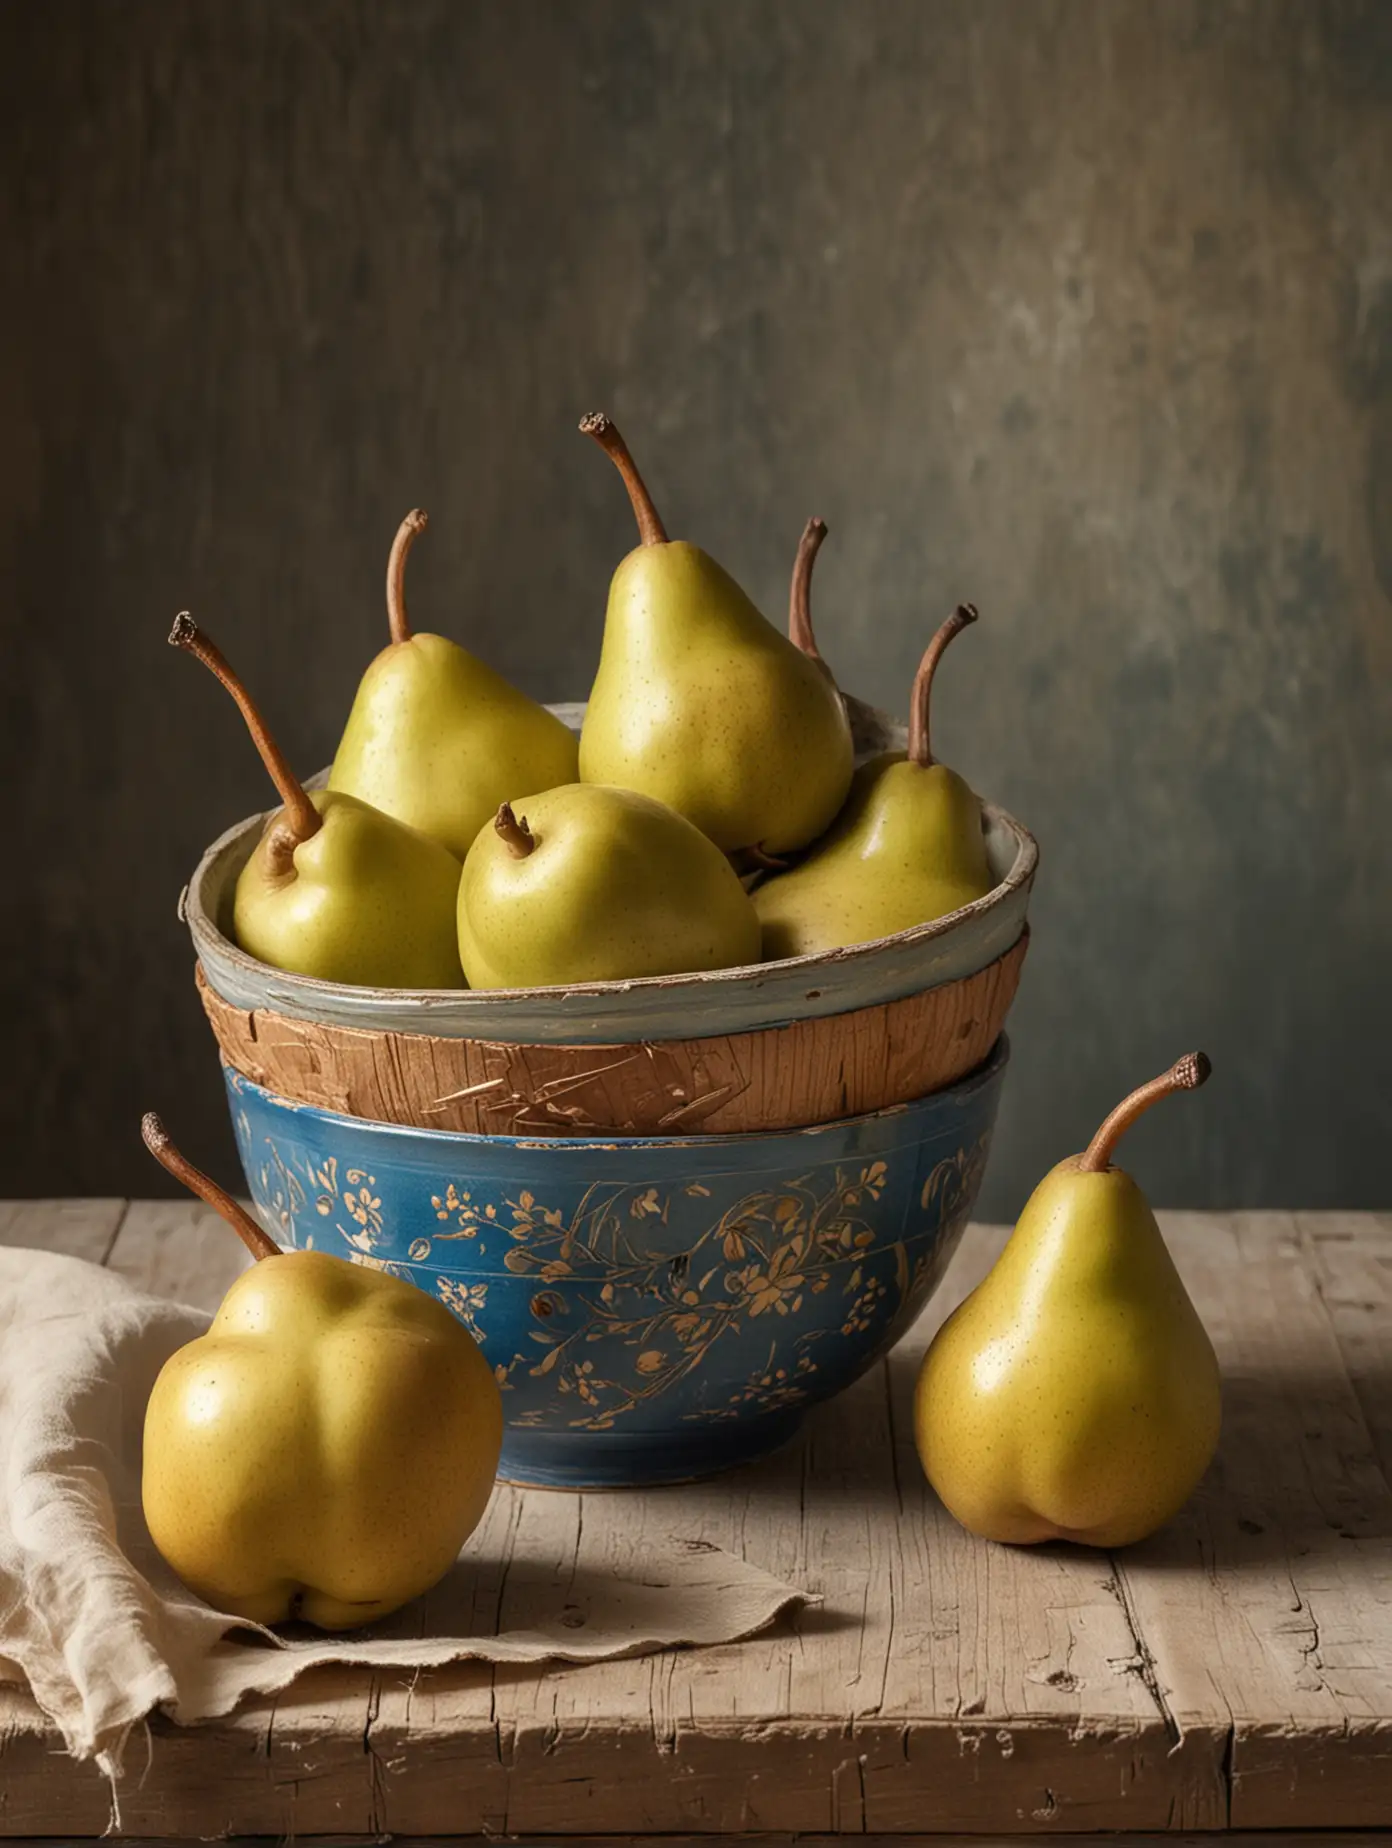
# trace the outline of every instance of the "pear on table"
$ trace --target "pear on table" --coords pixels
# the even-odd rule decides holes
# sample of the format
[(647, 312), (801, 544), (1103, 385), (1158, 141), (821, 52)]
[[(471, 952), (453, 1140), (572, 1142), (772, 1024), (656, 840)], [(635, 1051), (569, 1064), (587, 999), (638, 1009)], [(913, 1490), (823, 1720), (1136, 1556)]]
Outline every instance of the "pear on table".
[(491, 1370), (467, 1330), (440, 1302), (398, 1278), (319, 1251), (282, 1252), (238, 1203), (179, 1155), (154, 1114), (141, 1124), (146, 1144), (166, 1168), (225, 1218), (257, 1260), (230, 1288), (207, 1333), (176, 1352), (160, 1372), (148, 1403), (144, 1426), (142, 1502), (150, 1534), (163, 1558), (188, 1587), (218, 1609), (266, 1625), (297, 1617), (331, 1631), (357, 1627), (393, 1611), (439, 1581), (484, 1514), (494, 1483), (502, 1439), (502, 1400)]
[(477, 833), (503, 800), (576, 780), (578, 741), (562, 722), (473, 655), (443, 636), (410, 629), (404, 591), (404, 572), (411, 547), (428, 522), (424, 511), (408, 513), (392, 546), (386, 577), (390, 643), (370, 664), (360, 684), (330, 772), (328, 789), (354, 796), (440, 842), (462, 860)]
[(463, 985), (454, 919), (461, 863), (438, 842), (348, 794), (332, 790), (307, 792), (293, 773), (245, 688), (215, 645), (184, 612), (177, 617), (168, 641), (202, 661), (235, 699), (284, 806), (270, 818), (235, 887), (233, 933), (243, 951), (274, 967), (323, 980), (359, 985), (454, 989)]
[(466, 859), (458, 895), (459, 950), (470, 985), (475, 988), (550, 986), (700, 971), (756, 962), (759, 954), (759, 925), (747, 894), (726, 856), (690, 822), (661, 803), (629, 789), (577, 782), (530, 799), (521, 813), (503, 804), (494, 822), (481, 831)]
[(1195, 1488), (1216, 1450), (1220, 1421), (1220, 1374), (1215, 1354), (1141, 1190), (1130, 1176), (1110, 1163), (1117, 1140), (1141, 1113), (1159, 1098), (1203, 1084), (1210, 1073), (1207, 1057), (1195, 1052), (1124, 1100), (1104, 1122), (1085, 1153), (1060, 1162), (1035, 1189), (997, 1265), (940, 1329), (922, 1364), (914, 1406), (916, 1444), (928, 1479), (949, 1510), (969, 1530), (995, 1541), (1029, 1543), (1061, 1538), (1108, 1548), (1139, 1541), (1173, 1518)]
[(914, 682), (907, 753), (881, 753), (856, 770), (847, 800), (834, 825), (800, 865), (767, 879), (753, 895), (763, 932), (763, 956), (767, 960), (819, 953), (887, 936), (936, 920), (986, 895), (994, 885), (985, 850), (980, 803), (962, 777), (932, 757), (929, 722), (932, 682), (945, 648), (978, 615), (973, 605), (960, 605), (938, 630), (921, 662)]
[[(843, 702), (822, 660), (776, 630), (717, 562), (694, 544), (670, 540), (623, 439), (607, 416), (593, 413), (579, 426), (608, 452), (625, 482), (637, 521), (641, 544), (620, 562), (611, 583), (600, 658), (581, 733), (579, 774), (585, 782), (626, 787), (669, 804), (727, 852), (756, 848), (773, 855), (804, 845), (823, 831), (843, 803), (853, 769), (852, 740)], [(815, 547), (799, 550), (800, 568), (809, 576)]]

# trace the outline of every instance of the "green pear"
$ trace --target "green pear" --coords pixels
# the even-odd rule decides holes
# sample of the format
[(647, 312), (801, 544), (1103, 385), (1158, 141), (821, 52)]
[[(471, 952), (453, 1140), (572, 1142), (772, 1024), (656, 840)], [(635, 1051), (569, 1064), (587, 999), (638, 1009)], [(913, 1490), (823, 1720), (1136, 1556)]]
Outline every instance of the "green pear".
[(481, 830), (465, 861), (458, 902), (459, 952), (473, 988), (519, 988), (629, 979), (723, 968), (758, 961), (760, 930), (750, 900), (728, 860), (698, 828), (658, 801), (627, 789), (577, 782), (530, 799), (520, 817), (505, 803), (494, 822)]
[(492, 1371), (465, 1327), (440, 1302), (395, 1276), (321, 1252), (282, 1252), (239, 1204), (183, 1158), (152, 1113), (141, 1128), (157, 1159), (232, 1224), (257, 1261), (230, 1288), (207, 1333), (176, 1352), (157, 1376), (143, 1426), (142, 1500), (147, 1526), (160, 1554), (190, 1589), (221, 1610), (265, 1625), (296, 1617), (333, 1631), (356, 1627), (393, 1611), (440, 1580), (485, 1512), (496, 1474), (503, 1428), (501, 1397)]
[(995, 885), (987, 859), (979, 801), (963, 779), (931, 756), (928, 707), (934, 674), (946, 645), (978, 615), (973, 605), (961, 605), (939, 629), (924, 656), (914, 682), (908, 752), (879, 754), (856, 770), (845, 806), (829, 831), (800, 865), (767, 879), (753, 894), (762, 927), (764, 960), (812, 954), (888, 936), (940, 918), (984, 896)]
[(1168, 1521), (1192, 1493), (1215, 1451), (1220, 1425), (1220, 1375), (1213, 1348), (1177, 1273), (1144, 1195), (1129, 1175), (1109, 1164), (1117, 1139), (1159, 1097), (1203, 1084), (1211, 1069), (1203, 1053), (1193, 1053), (1126, 1099), (1105, 1121), (1085, 1153), (1060, 1162), (1035, 1189), (997, 1265), (940, 1329), (924, 1360), (914, 1400), (915, 1437), (925, 1472), (943, 1502), (966, 1528), (989, 1539), (1025, 1544), (1059, 1537), (1108, 1549), (1140, 1540)]
[(354, 796), (437, 840), (462, 860), (479, 829), (507, 796), (527, 795), (577, 778), (577, 738), (562, 722), (456, 643), (436, 634), (411, 632), (404, 595), (405, 564), (414, 540), (427, 524), (425, 512), (416, 509), (401, 522), (388, 563), (387, 597), (391, 642), (370, 664), (360, 684), (330, 772), (328, 788)]
[(755, 847), (773, 855), (803, 845), (822, 833), (844, 800), (853, 769), (853, 745), (843, 702), (824, 664), (770, 625), (735, 581), (706, 552), (684, 541), (670, 541), (619, 432), (606, 416), (594, 413), (579, 426), (610, 454), (626, 483), (642, 541), (618, 566), (611, 583), (599, 667), (590, 695), (580, 741), (580, 777), (589, 782), (630, 788), (669, 804), (727, 852)]
[(242, 683), (217, 648), (183, 611), (176, 619), (169, 643), (193, 654), (214, 673), (236, 700), (284, 806), (272, 815), (235, 885), (232, 932), (242, 950), (273, 967), (329, 981), (368, 986), (454, 989), (463, 985), (454, 919), (461, 863), (436, 841), (347, 794), (330, 791), (307, 792), (295, 776)]

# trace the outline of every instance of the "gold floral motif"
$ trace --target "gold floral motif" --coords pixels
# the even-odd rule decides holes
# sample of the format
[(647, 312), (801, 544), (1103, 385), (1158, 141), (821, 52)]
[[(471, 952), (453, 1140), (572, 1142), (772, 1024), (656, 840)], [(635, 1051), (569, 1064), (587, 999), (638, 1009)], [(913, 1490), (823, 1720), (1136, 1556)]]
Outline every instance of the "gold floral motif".
[[(571, 1427), (600, 1430), (663, 1394), (698, 1368), (717, 1341), (757, 1318), (796, 1315), (808, 1294), (821, 1294), (841, 1277), (848, 1323), (866, 1327), (890, 1287), (862, 1270), (876, 1235), (858, 1210), (881, 1198), (889, 1177), (885, 1161), (875, 1161), (853, 1170), (837, 1170), (832, 1184), (819, 1191), (812, 1175), (743, 1197), (677, 1257), (643, 1249), (644, 1227), (666, 1223), (670, 1201), (660, 1188), (594, 1184), (571, 1216), (540, 1205), (527, 1190), (503, 1202), (509, 1219), (498, 1216), (513, 1242), (503, 1258), (507, 1271), (552, 1285), (566, 1284), (572, 1294), (552, 1290), (547, 1326), (529, 1331), (539, 1355), (518, 1354), (498, 1369), (499, 1385), (509, 1386), (520, 1368), (531, 1378), (553, 1377), (558, 1391), (579, 1400)], [(783, 1366), (770, 1365), (726, 1405), (694, 1416), (736, 1416), (738, 1404), (793, 1404), (808, 1396), (815, 1361), (801, 1350)], [(584, 1350), (601, 1341), (633, 1353), (622, 1378), (600, 1374)], [(800, 1350), (826, 1330), (811, 1330), (796, 1338)], [(572, 1314), (578, 1311), (573, 1328), (560, 1327)]]
[(966, 1222), (966, 1217), (979, 1192), (989, 1151), (990, 1137), (989, 1129), (969, 1148), (962, 1148), (937, 1163), (921, 1190), (921, 1204), (925, 1213), (935, 1213), (939, 1236), (918, 1257), (905, 1293), (905, 1307), (915, 1315), (950, 1260)]
[[(343, 1201), (344, 1208), (363, 1230), (374, 1238), (380, 1237), (382, 1226), (380, 1198), (372, 1195), (373, 1176), (356, 1176), (360, 1180), (364, 1180), (368, 1184), (359, 1185), (356, 1190), (351, 1186), (344, 1192)], [(354, 1181), (356, 1171), (350, 1171), (348, 1176), (350, 1183)]]
[(847, 1291), (855, 1290), (857, 1294), (849, 1307), (840, 1332), (846, 1337), (869, 1330), (879, 1310), (880, 1305), (888, 1294), (888, 1285), (878, 1276), (864, 1277), (861, 1266), (856, 1266), (847, 1281)]
[[(337, 1157), (327, 1157), (320, 1166), (308, 1161), (304, 1164), (317, 1215), (334, 1221), (334, 1229), (350, 1249), (348, 1256), (373, 1268), (400, 1275), (400, 1267), (372, 1255), (385, 1237), (381, 1197), (375, 1193), (375, 1176), (358, 1168), (347, 1169), (340, 1189)], [(279, 1226), (287, 1235), (293, 1232), (295, 1219), (303, 1212), (311, 1195), (298, 1175), (283, 1159), (275, 1143), (267, 1139), (269, 1161), (260, 1168), (261, 1190)], [(352, 1229), (334, 1214), (340, 1209), (352, 1222)], [(304, 1237), (304, 1248), (312, 1248), (313, 1236)]]
[(989, 1148), (989, 1133), (979, 1138), (970, 1150), (959, 1148), (955, 1154), (938, 1162), (924, 1184), (921, 1194), (921, 1207), (928, 1212), (936, 1203), (940, 1225), (951, 1224), (961, 1212), (968, 1210), (979, 1189)]
[(811, 1392), (811, 1380), (817, 1365), (805, 1351), (787, 1365), (776, 1365), (776, 1345), (770, 1347), (768, 1358), (759, 1370), (732, 1393), (726, 1405), (685, 1414), (685, 1421), (732, 1421), (744, 1416), (746, 1408), (756, 1408), (760, 1413), (790, 1408), (806, 1402)]
[(348, 1253), (348, 1261), (356, 1265), (386, 1274), (400, 1277), (404, 1274), (399, 1266), (355, 1248)]
[(486, 1333), (477, 1325), (476, 1313), (486, 1308), (488, 1285), (484, 1283), (464, 1283), (450, 1277), (436, 1276), (436, 1290), (439, 1298), (466, 1327), (481, 1346), (486, 1340)]
[(268, 1140), (269, 1160), (259, 1168), (259, 1178), (261, 1191), (266, 1207), (283, 1234), (293, 1235), (295, 1218), (303, 1211), (307, 1198), (305, 1189), (298, 1177), (283, 1161), (274, 1142)]

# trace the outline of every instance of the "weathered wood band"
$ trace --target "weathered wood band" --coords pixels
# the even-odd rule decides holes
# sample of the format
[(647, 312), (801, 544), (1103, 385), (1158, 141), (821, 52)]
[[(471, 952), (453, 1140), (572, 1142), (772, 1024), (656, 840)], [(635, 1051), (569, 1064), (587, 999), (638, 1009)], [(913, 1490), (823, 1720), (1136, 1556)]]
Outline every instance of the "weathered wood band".
[(1028, 941), (1028, 931), (1005, 954), (974, 975), (881, 1005), (742, 1034), (699, 1039), (602, 1045), (525, 1045), (347, 1028), (235, 1007), (221, 999), (198, 970), (199, 993), (226, 1061), (245, 1076), (297, 1101), (365, 1119), (452, 1131), (512, 1135), (745, 1133), (793, 1128), (855, 1115), (923, 1096), (954, 1082), (982, 1062), (1001, 1030), (1015, 993)]

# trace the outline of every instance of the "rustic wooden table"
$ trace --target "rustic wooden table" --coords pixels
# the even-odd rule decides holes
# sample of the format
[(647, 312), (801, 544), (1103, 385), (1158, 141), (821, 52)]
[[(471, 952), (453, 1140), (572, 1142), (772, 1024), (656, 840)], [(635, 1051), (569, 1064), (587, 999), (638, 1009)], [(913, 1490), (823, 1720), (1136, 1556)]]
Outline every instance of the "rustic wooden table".
[[(193, 1731), (158, 1720), (130, 1749), (120, 1825), (136, 1838), (238, 1834), (616, 1836), (779, 1833), (921, 1835), (1203, 1830), (1392, 1829), (1392, 1215), (1165, 1215), (1169, 1242), (1218, 1347), (1226, 1373), (1225, 1431), (1219, 1458), (1191, 1508), (1152, 1542), (1112, 1556), (1077, 1549), (1009, 1550), (973, 1541), (933, 1501), (912, 1450), (908, 1405), (916, 1359), (936, 1323), (984, 1271), (1004, 1234), (973, 1227), (927, 1319), (889, 1361), (808, 1421), (804, 1436), (775, 1461), (705, 1485), (642, 1495), (577, 1496), (509, 1491), (511, 1532), (552, 1548), (558, 1573), (598, 1574), (624, 1561), (651, 1510), (825, 1597), (823, 1605), (742, 1646), (545, 1672), (462, 1668), (413, 1678), (321, 1672), (278, 1699)], [(52, 1246), (108, 1264), (152, 1291), (212, 1306), (239, 1266), (238, 1247), (201, 1207), (108, 1200), (0, 1205), (0, 1243)], [(95, 1770), (69, 1762), (29, 1701), (12, 1692), (0, 1700), (0, 1834), (97, 1836), (108, 1827), (109, 1791)], [(496, 1573), (499, 1621), (515, 1624), (526, 1587), (509, 1586), (506, 1557)]]

